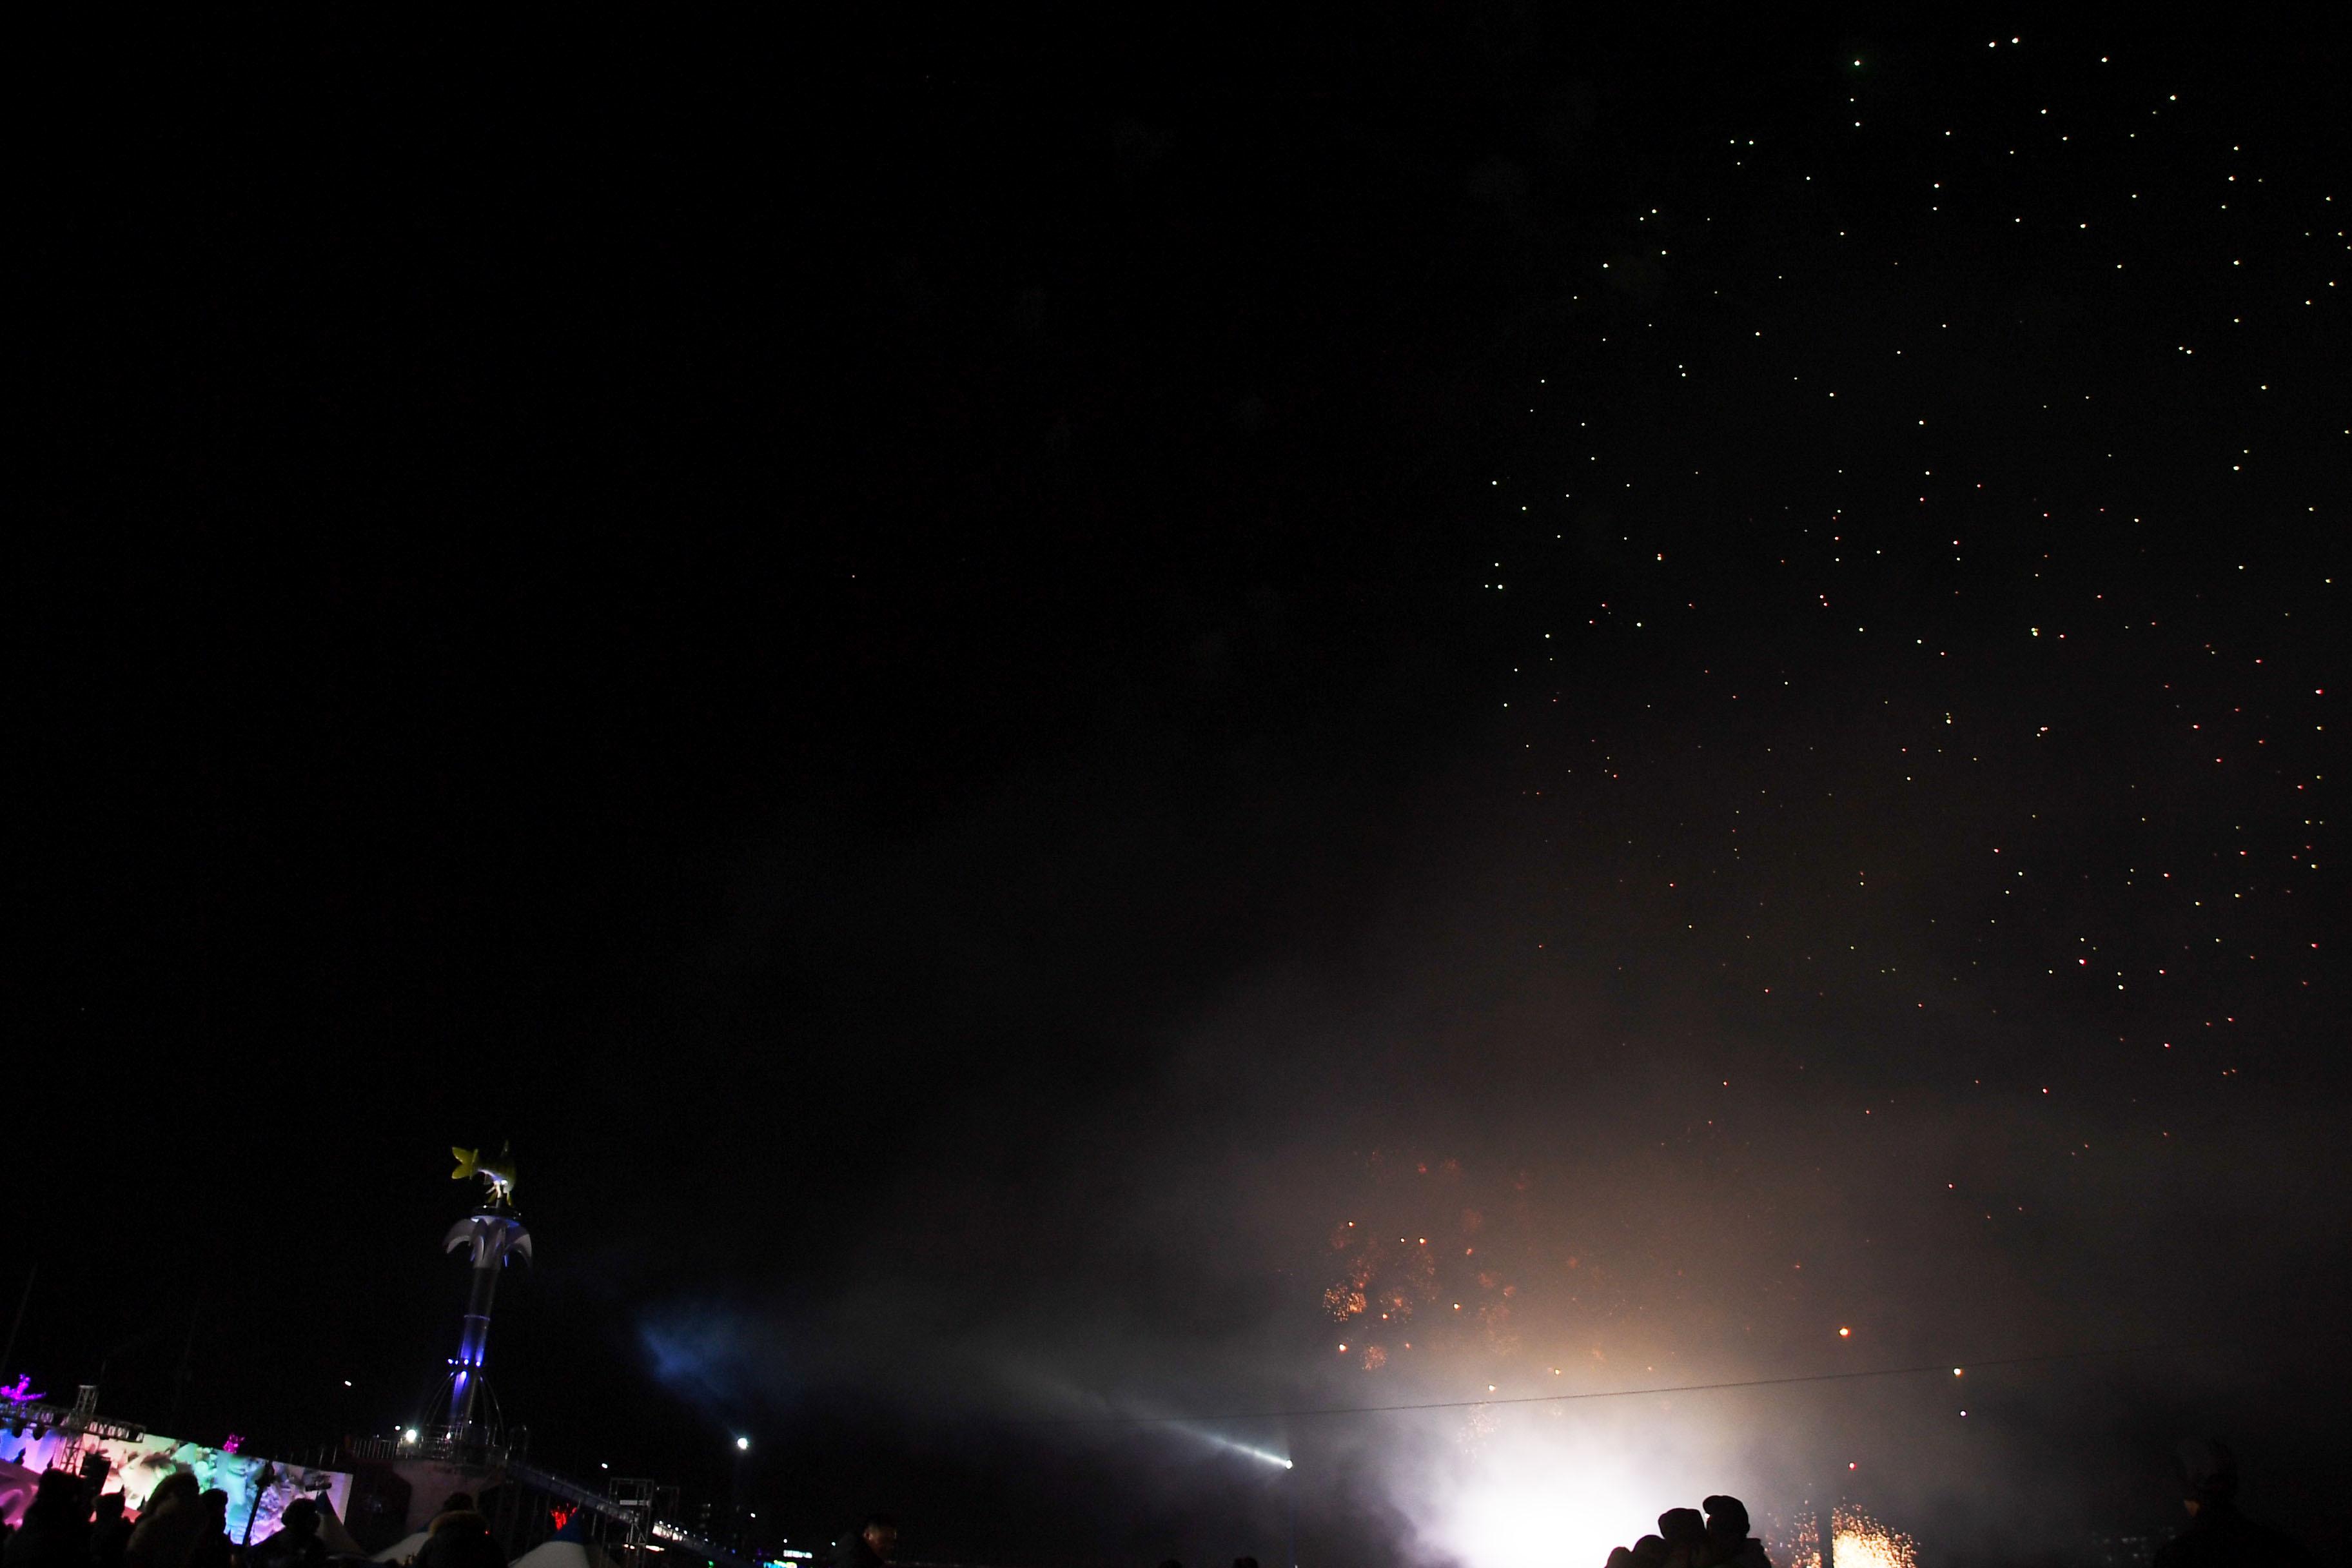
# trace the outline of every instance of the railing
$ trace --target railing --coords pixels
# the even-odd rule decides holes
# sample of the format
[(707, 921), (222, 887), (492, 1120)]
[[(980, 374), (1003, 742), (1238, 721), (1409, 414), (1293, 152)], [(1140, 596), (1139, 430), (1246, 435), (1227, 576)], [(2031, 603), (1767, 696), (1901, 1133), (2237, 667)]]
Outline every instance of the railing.
[(0, 1405), (0, 1422), (17, 1432), (31, 1426), (66, 1430), (107, 1439), (137, 1441), (145, 1435), (144, 1427), (95, 1415), (94, 1410), (83, 1405), (68, 1407), (35, 1403), (12, 1401)]
[(649, 1507), (593, 1490), (579, 1483), (510, 1458), (504, 1467), (509, 1476), (531, 1487), (595, 1512), (633, 1531), (642, 1531), (649, 1522)]
[(509, 1447), (455, 1441), (439, 1437), (423, 1437), (414, 1442), (394, 1437), (348, 1438), (341, 1446), (341, 1452), (352, 1458), (383, 1460), (412, 1459), (459, 1463), (492, 1468), (502, 1467), (510, 1462)]

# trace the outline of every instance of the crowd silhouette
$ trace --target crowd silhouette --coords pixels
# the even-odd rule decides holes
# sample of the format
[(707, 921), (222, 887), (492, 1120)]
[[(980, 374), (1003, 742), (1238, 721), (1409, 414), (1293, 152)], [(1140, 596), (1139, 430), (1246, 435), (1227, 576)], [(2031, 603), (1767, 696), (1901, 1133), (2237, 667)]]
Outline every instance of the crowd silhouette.
[[(225, 1490), (201, 1489), (194, 1474), (178, 1470), (159, 1481), (134, 1513), (119, 1489), (90, 1496), (90, 1483), (79, 1474), (58, 1468), (41, 1474), (0, 1550), (0, 1568), (330, 1568), (331, 1563), (366, 1563), (324, 1499), (299, 1498), (286, 1506), (275, 1531), (250, 1545), (231, 1539)], [(2154, 1554), (2151, 1568), (2299, 1568), (2316, 1560), (2300, 1542), (2240, 1511), (2238, 1462), (2224, 1443), (2201, 1437), (2182, 1443), (2177, 1452), (2187, 1524)], [(1774, 1568), (1740, 1499), (1716, 1494), (1697, 1508), (1675, 1507), (1658, 1516), (1656, 1531), (1609, 1552), (1604, 1568)], [(508, 1568), (507, 1560), (469, 1494), (455, 1493), (438, 1510), (407, 1568)], [(893, 1518), (877, 1512), (837, 1545), (835, 1568), (887, 1568), (896, 1555), (899, 1532)], [(1255, 1557), (1241, 1557), (1233, 1568), (1259, 1568)], [(1181, 1568), (1171, 1559), (1159, 1568)]]
[(1613, 1548), (1607, 1561), (1607, 1568), (1772, 1568), (1761, 1542), (1750, 1535), (1750, 1521), (1744, 1504), (1736, 1498), (1717, 1494), (1704, 1500), (1704, 1510), (1685, 1507), (1669, 1509), (1659, 1516), (1657, 1533), (1643, 1535), (1633, 1546)]
[[(233, 1540), (228, 1526), (228, 1494), (221, 1489), (203, 1489), (193, 1473), (181, 1469), (161, 1479), (134, 1513), (119, 1489), (90, 1496), (90, 1484), (83, 1476), (62, 1468), (41, 1473), (30, 1499), (0, 1548), (0, 1568), (325, 1568), (331, 1558), (356, 1556), (356, 1548), (323, 1500), (300, 1497), (287, 1504), (274, 1531), (250, 1544)], [(492, 1568), (469, 1563), (448, 1568)], [(494, 1568), (506, 1568), (502, 1555)]]

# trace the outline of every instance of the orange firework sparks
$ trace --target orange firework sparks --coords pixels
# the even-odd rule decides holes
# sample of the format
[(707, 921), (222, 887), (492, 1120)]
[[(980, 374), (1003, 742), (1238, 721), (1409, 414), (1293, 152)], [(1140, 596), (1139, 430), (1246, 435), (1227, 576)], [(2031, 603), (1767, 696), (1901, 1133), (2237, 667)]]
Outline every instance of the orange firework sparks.
[[(1918, 1542), (1915, 1537), (1893, 1529), (1855, 1506), (1841, 1504), (1832, 1510), (1832, 1560), (1838, 1568), (1917, 1568)], [(1799, 1517), (1781, 1548), (1791, 1568), (1822, 1568), (1818, 1518), (1808, 1511)]]
[[(1436, 1260), (1423, 1245), (1402, 1237), (1393, 1243), (1343, 1224), (1333, 1232), (1334, 1247), (1346, 1255), (1344, 1277), (1329, 1285), (1322, 1293), (1322, 1305), (1328, 1319), (1342, 1324), (1375, 1314), (1380, 1321), (1402, 1325), (1410, 1322), (1417, 1308), (1435, 1298)], [(1367, 1366), (1377, 1370), (1382, 1360), (1373, 1358)]]
[(1859, 1509), (1842, 1506), (1832, 1511), (1832, 1561), (1841, 1568), (1917, 1568), (1917, 1543), (1916, 1539), (1882, 1523)]
[[(1522, 1355), (1532, 1334), (1557, 1332), (1562, 1321), (1615, 1306), (1593, 1302), (1598, 1269), (1587, 1269), (1575, 1289), (1548, 1292), (1525, 1279), (1525, 1268), (1558, 1265), (1556, 1236), (1530, 1234), (1524, 1186), (1499, 1187), (1492, 1173), (1466, 1176), (1459, 1162), (1427, 1160), (1392, 1166), (1376, 1154), (1370, 1167), (1395, 1179), (1355, 1220), (1331, 1218), (1319, 1304), (1335, 1342), (1344, 1339), (1367, 1371), (1379, 1371), (1400, 1350), (1473, 1347), (1488, 1362)], [(1433, 1312), (1448, 1326), (1434, 1330), (1413, 1320)], [(1406, 1331), (1432, 1338), (1403, 1342)]]

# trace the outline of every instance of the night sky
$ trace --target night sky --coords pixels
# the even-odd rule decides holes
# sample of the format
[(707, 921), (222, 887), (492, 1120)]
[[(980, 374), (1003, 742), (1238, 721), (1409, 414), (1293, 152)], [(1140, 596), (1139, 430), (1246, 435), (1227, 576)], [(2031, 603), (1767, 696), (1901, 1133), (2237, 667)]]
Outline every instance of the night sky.
[[(16, 1267), (38, 1266), (11, 1365), (53, 1392), (100, 1376), (108, 1414), (278, 1451), (410, 1420), (454, 1342), (464, 1271), (436, 1247), (468, 1202), (446, 1152), (512, 1140), (539, 1262), (503, 1285), (490, 1370), (542, 1464), (661, 1477), (819, 1546), (875, 1506), (898, 1512), (912, 1558), (1024, 1565), (1276, 1559), (1336, 1563), (1592, 1563), (1668, 1507), (1737, 1490), (1769, 1533), (1841, 1497), (1920, 1537), (1924, 1563), (2061, 1560), (2178, 1521), (2172, 1445), (2210, 1431), (2240, 1447), (2250, 1507), (2313, 1538), (2348, 1464), (2346, 906), (2336, 808), (2351, 437), (2342, 55), (2278, 22), (2046, 31), (2011, 13), (1847, 22), (1502, 5), (1294, 19), (956, 23), (903, 11), (768, 34), (557, 17), (427, 29), (404, 13), (54, 40), (23, 155), (17, 483), (5, 559)], [(1496, 1401), (1974, 1363), (1974, 1370), (1552, 1404)]]

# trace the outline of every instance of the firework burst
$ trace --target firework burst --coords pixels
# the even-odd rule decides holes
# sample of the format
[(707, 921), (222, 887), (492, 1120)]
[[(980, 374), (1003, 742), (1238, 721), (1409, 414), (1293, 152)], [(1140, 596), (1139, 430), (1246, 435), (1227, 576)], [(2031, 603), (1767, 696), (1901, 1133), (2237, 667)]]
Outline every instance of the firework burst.
[(1917, 1542), (1914, 1537), (1893, 1529), (1856, 1508), (1841, 1506), (1832, 1514), (1833, 1542), (1832, 1562), (1840, 1568), (1917, 1568)]

